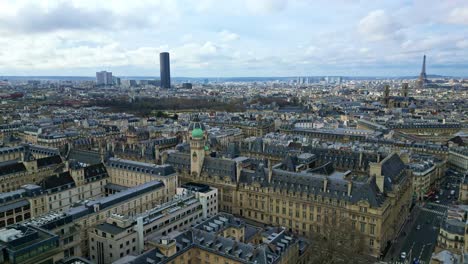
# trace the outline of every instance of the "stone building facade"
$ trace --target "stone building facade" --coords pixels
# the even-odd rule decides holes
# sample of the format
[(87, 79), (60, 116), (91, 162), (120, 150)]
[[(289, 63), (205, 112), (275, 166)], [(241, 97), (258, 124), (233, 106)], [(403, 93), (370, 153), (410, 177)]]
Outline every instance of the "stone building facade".
[(377, 257), (395, 236), (404, 222), (409, 211), (412, 191), (411, 180), (404, 164), (397, 154), (391, 154), (381, 161), (369, 163), (369, 171), (366, 176), (354, 174), (350, 171), (337, 171), (331, 161), (316, 167), (310, 165), (311, 160), (303, 160), (295, 156), (288, 156), (278, 165), (245, 157), (223, 158), (209, 156), (204, 150), (206, 135), (202, 124), (194, 124), (190, 139), (190, 153), (173, 152), (169, 154), (166, 162), (172, 165), (179, 174), (179, 178), (182, 183), (192, 181), (207, 184), (218, 189), (220, 200), (220, 210), (255, 221), (271, 225), (283, 226), (293, 233), (308, 236), (319, 233), (336, 219), (343, 219), (353, 225), (364, 237), (369, 249), (368, 254)]

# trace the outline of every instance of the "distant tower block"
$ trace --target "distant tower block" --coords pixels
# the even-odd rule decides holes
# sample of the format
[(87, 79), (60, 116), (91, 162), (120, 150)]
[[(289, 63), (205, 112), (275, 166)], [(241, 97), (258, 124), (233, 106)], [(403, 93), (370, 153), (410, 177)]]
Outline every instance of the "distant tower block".
[(161, 84), (161, 88), (165, 88), (167, 89), (171, 88), (170, 66), (170, 60), (169, 53), (167, 52), (164, 52), (160, 53), (160, 72)]

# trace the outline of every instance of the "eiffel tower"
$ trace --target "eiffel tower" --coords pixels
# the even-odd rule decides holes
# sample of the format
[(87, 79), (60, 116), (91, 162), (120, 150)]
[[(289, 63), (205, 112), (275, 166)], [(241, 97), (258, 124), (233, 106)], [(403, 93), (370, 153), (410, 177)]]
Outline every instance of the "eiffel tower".
[(426, 55), (424, 55), (423, 58), (423, 63), (421, 72), (418, 79), (417, 84), (418, 88), (425, 88), (427, 83), (428, 83), (426, 72)]

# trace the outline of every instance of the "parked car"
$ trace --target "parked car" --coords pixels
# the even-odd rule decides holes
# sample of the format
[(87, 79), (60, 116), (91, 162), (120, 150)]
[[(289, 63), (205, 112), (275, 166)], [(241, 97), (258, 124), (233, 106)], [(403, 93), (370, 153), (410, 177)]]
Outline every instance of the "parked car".
[(400, 256), (402, 260), (405, 260), (406, 258), (406, 252), (402, 252)]
[(416, 229), (419, 230), (421, 229), (421, 225), (417, 225)]

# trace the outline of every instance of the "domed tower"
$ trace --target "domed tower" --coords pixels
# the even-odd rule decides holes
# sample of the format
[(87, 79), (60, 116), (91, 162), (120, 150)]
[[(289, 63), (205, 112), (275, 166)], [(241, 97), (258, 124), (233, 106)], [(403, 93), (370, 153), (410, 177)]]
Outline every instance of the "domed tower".
[(200, 121), (196, 116), (189, 126), (189, 139), (190, 143), (191, 163), (191, 176), (198, 177), (201, 173), (205, 155), (205, 151), (204, 144), (206, 140), (205, 127)]

